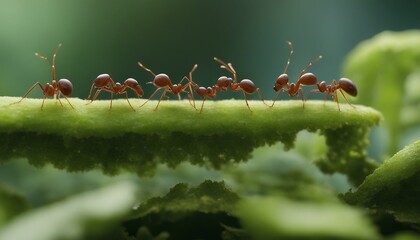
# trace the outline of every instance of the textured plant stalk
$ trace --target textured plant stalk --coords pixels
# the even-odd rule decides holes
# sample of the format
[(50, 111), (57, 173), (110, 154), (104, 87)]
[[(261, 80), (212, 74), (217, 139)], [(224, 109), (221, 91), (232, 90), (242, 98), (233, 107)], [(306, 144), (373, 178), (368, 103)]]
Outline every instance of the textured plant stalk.
[[(57, 167), (73, 171), (87, 170), (98, 167), (111, 174), (115, 173), (120, 169), (125, 169), (142, 174), (149, 172), (159, 163), (165, 163), (172, 167), (183, 161), (189, 161), (195, 164), (209, 165), (217, 168), (229, 162), (247, 160), (254, 148), (268, 144), (273, 144), (280, 141), (288, 148), (292, 147), (297, 133), (302, 130), (319, 131), (341, 148), (330, 148), (326, 161), (330, 163), (342, 159), (332, 159), (337, 151), (353, 151), (365, 162), (366, 136), (370, 127), (378, 124), (381, 118), (380, 112), (367, 107), (357, 105), (355, 110), (346, 104), (340, 104), (343, 111), (339, 112), (335, 103), (319, 101), (307, 101), (303, 110), (301, 101), (284, 101), (276, 103), (275, 107), (269, 108), (259, 101), (250, 101), (251, 113), (242, 100), (207, 101), (201, 114), (186, 101), (162, 101), (158, 111), (153, 111), (158, 101), (151, 101), (142, 108), (138, 107), (146, 100), (142, 99), (130, 99), (131, 104), (138, 110), (133, 112), (125, 99), (114, 100), (111, 112), (109, 108), (109, 100), (96, 101), (86, 106), (86, 100), (70, 98), (74, 110), (63, 100), (63, 107), (55, 100), (47, 100), (44, 106), (44, 110), (40, 110), (42, 99), (26, 99), (19, 104), (9, 105), (20, 98), (2, 97), (0, 101), (0, 149), (1, 161), (6, 161), (14, 158), (25, 157), (36, 166), (51, 163)], [(330, 167), (324, 164), (325, 169), (335, 169)], [(350, 136), (357, 134), (358, 140)], [(335, 135), (349, 136), (340, 138)]]

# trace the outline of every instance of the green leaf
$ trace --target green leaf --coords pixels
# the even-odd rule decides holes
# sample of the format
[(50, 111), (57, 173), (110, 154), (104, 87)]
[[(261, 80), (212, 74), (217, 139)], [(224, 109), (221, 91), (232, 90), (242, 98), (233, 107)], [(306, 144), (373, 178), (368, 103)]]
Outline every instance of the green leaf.
[(109, 186), (105, 188), (77, 195), (71, 198), (27, 212), (14, 219), (12, 222), (0, 229), (0, 239), (27, 240), (54, 240), (59, 239), (64, 240), (97, 239), (105, 236), (109, 233), (117, 229), (118, 222), (122, 220), (131, 209), (136, 199), (136, 188), (131, 184), (127, 182), (123, 182)]
[(325, 203), (303, 202), (292, 201), (281, 197), (275, 197), (255, 197), (243, 200), (239, 204), (237, 208), (236, 214), (240, 219), (242, 224), (251, 236), (255, 239), (262, 239), (266, 240), (275, 239), (362, 239), (370, 240), (379, 239), (378, 235), (375, 229), (369, 221), (358, 209), (337, 203)]
[(7, 223), (9, 221), (16, 216), (24, 212), (29, 209), (29, 205), (25, 198), (19, 194), (0, 184), (0, 227)]
[(206, 180), (197, 187), (189, 188), (187, 184), (180, 183), (170, 189), (169, 193), (162, 197), (155, 197), (140, 205), (132, 217), (144, 217), (151, 214), (159, 214), (159, 219), (167, 221), (175, 221), (188, 215), (195, 212), (208, 213), (219, 213), (217, 212), (231, 213), (234, 206), (239, 199), (238, 195), (234, 193), (225, 186), (224, 182), (217, 182)]
[[(287, 149), (292, 147), (297, 133), (302, 130), (316, 131), (320, 130), (332, 142), (340, 142), (329, 148), (326, 161), (343, 161), (343, 159), (333, 159), (337, 152), (350, 151), (358, 156), (344, 160), (354, 162), (365, 161), (366, 135), (370, 127), (378, 124), (381, 117), (380, 113), (368, 107), (358, 106), (354, 109), (343, 104), (342, 111), (338, 111), (336, 104), (332, 102), (308, 101), (302, 110), (302, 101), (287, 101), (281, 102), (273, 108), (268, 108), (259, 101), (249, 101), (253, 112), (248, 110), (243, 100), (208, 101), (202, 114), (192, 108), (187, 101), (164, 101), (156, 112), (152, 111), (156, 102), (152, 101), (136, 112), (132, 111), (125, 100), (114, 101), (112, 111), (109, 110), (109, 101), (96, 101), (86, 106), (84, 100), (70, 98), (75, 110), (66, 105), (62, 107), (54, 100), (46, 101), (44, 110), (40, 110), (42, 99), (25, 99), (20, 104), (8, 105), (20, 99), (3, 97), (0, 102), (0, 153), (3, 157), (0, 161), (5, 161), (20, 157), (27, 157), (32, 165), (41, 166), (50, 162), (56, 167), (72, 171), (90, 170), (97, 167), (109, 174), (114, 174), (123, 169), (142, 175), (153, 172), (158, 164), (162, 163), (174, 167), (184, 160), (195, 164), (219, 168), (224, 164), (248, 160), (253, 150), (258, 147), (282, 141)], [(360, 138), (335, 140), (335, 135), (330, 131), (350, 135), (354, 133)], [(132, 104), (137, 107), (143, 100), (133, 99)], [(333, 171), (337, 163), (327, 170)], [(334, 147), (338, 144), (342, 146), (339, 150)], [(353, 141), (361, 141), (356, 145)]]
[[(418, 89), (420, 85), (420, 78), (414, 76), (418, 74), (420, 62), (420, 30), (409, 30), (411, 31), (393, 32), (387, 31), (379, 34), (372, 38), (361, 43), (349, 54), (344, 67), (343, 75), (350, 78), (355, 82), (359, 89), (358, 102), (378, 109), (384, 116), (386, 121), (385, 125), (389, 131), (390, 139), (389, 155), (395, 153), (399, 146), (401, 130), (409, 125), (420, 124), (420, 117), (412, 117), (413, 114), (417, 115), (420, 103), (418, 100), (418, 91), (416, 95), (410, 94), (410, 89)], [(406, 116), (410, 116), (410, 120), (404, 120)]]
[(175, 186), (163, 197), (154, 197), (143, 203), (133, 212), (131, 219), (125, 223), (126, 231), (132, 235), (139, 234), (140, 230), (144, 231), (148, 229), (155, 234), (160, 233), (165, 233), (170, 235), (171, 239), (213, 239), (220, 238), (225, 230), (221, 224), (238, 226), (236, 219), (231, 216), (232, 211), (239, 200), (239, 196), (234, 193), (225, 186), (224, 182), (216, 182), (208, 180), (195, 187), (189, 188), (187, 184), (180, 183)]
[(413, 224), (420, 226), (420, 192), (419, 188), (420, 180), (420, 140), (404, 148), (390, 159), (386, 161), (370, 175), (365, 180), (356, 191), (347, 193), (344, 198), (348, 203), (366, 207), (372, 209), (386, 212), (395, 216), (398, 221)]

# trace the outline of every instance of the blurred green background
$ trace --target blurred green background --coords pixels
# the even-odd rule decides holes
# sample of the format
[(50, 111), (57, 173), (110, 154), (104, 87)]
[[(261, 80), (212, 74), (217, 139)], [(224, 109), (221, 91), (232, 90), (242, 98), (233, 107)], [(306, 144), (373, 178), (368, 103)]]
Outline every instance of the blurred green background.
[[(240, 77), (252, 79), (262, 90), (267, 100), (274, 97), (272, 86), (278, 75), (283, 71), (289, 50), (285, 41), (290, 40), (294, 44), (295, 52), (288, 72), (294, 83), (301, 69), (316, 56), (321, 54), (325, 57), (311, 69), (321, 80), (339, 79), (342, 64), (346, 54), (360, 42), (384, 30), (400, 30), (418, 28), (420, 24), (418, 13), (420, 1), (306, 1), (302, 0), (292, 1), (265, 0), (259, 1), (220, 0), (204, 1), (180, 0), (127, 0), (115, 1), (85, 0), (64, 1), (42, 0), (38, 1), (20, 0), (0, 0), (0, 95), (21, 96), (34, 82), (39, 81), (43, 84), (51, 80), (50, 69), (47, 63), (34, 56), (35, 52), (51, 57), (58, 43), (64, 44), (57, 57), (57, 77), (70, 79), (74, 86), (74, 97), (87, 98), (89, 88), (96, 76), (102, 73), (109, 73), (115, 81), (123, 82), (128, 76), (137, 79), (144, 89), (146, 98), (155, 88), (144, 83), (152, 80), (151, 75), (140, 69), (135, 62), (139, 60), (154, 71), (167, 73), (175, 83), (190, 70), (193, 64), (200, 64), (194, 80), (204, 86), (213, 85), (218, 77), (226, 74), (211, 58), (216, 56), (233, 63)], [(220, 93), (219, 98), (231, 97), (240, 98), (240, 94)], [(42, 96), (38, 89), (32, 96)], [(109, 98), (106, 93), (103, 98)]]
[[(167, 73), (175, 83), (188, 73), (194, 63), (200, 64), (194, 80), (202, 86), (212, 86), (218, 77), (227, 74), (211, 59), (215, 56), (234, 64), (240, 78), (251, 78), (262, 91), (266, 99), (272, 99), (275, 94), (272, 88), (274, 82), (284, 69), (289, 51), (286, 40), (293, 41), (295, 51), (288, 71), (293, 83), (302, 69), (316, 56), (321, 54), (325, 57), (310, 69), (321, 80), (330, 81), (341, 77), (342, 65), (347, 54), (360, 42), (386, 30), (402, 30), (420, 28), (420, 1), (341, 1), (327, 0), (317, 1), (301, 0), (289, 1), (267, 0), (256, 1), (222, 0), (203, 1), (183, 0), (122, 0), (118, 1), (84, 0), (63, 1), (45, 0), (34, 1), (26, 0), (0, 0), (0, 94), (4, 96), (22, 96), (32, 84), (38, 81), (44, 84), (51, 81), (51, 74), (49, 65), (35, 56), (35, 52), (51, 57), (58, 43), (63, 44), (57, 57), (57, 77), (70, 79), (74, 86), (73, 97), (86, 98), (91, 84), (98, 74), (109, 73), (115, 81), (123, 82), (128, 76), (137, 79), (145, 91), (145, 98), (156, 88), (144, 84), (152, 80), (151, 75), (139, 68), (135, 62), (140, 61), (157, 73)], [(33, 205), (40, 205), (78, 191), (92, 188), (110, 180), (99, 173), (82, 174), (64, 173), (51, 168), (35, 169), (22, 161), (18, 161), (1, 166), (0, 171), (1, 180), (15, 189), (20, 189)], [(377, 160), (383, 152), (384, 135), (377, 133), (372, 154)], [(159, 184), (166, 189), (178, 181), (164, 178), (158, 183), (149, 182), (147, 186), (155, 192)], [(175, 177), (184, 181), (197, 183), (202, 180), (203, 174), (197, 174), (183, 178)], [(230, 97), (242, 98), (241, 94), (219, 93), (218, 99)], [(40, 97), (42, 93), (37, 89), (29, 96)], [(220, 179), (218, 174), (210, 172), (208, 178)], [(370, 89), (374, 95), (377, 89)], [(102, 98), (110, 98), (104, 93)]]

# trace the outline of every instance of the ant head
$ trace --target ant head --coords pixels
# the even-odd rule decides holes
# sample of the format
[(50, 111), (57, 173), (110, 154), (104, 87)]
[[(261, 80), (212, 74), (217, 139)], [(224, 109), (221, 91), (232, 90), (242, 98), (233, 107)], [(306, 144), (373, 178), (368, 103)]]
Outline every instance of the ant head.
[(73, 90), (73, 86), (71, 82), (69, 80), (65, 79), (60, 79), (57, 83), (58, 88), (63, 95), (67, 97), (68, 96), (70, 96)]
[(274, 85), (273, 89), (277, 92), (283, 88), (285, 86), (286, 86), (289, 80), (288, 74), (284, 73), (280, 75), (276, 81)]
[(340, 87), (342, 89), (347, 93), (352, 96), (357, 96), (357, 90), (356, 86), (350, 79), (346, 78), (340, 78), (338, 82), (338, 84)]
[(233, 81), (233, 79), (231, 78), (225, 77), (227, 76), (224, 76), (220, 77), (217, 81), (217, 86), (223, 89), (225, 89), (230, 86), (232, 85)]
[(280, 75), (276, 81), (276, 86), (277, 84), (283, 86), (287, 85), (287, 84), (289, 80), (288, 74), (283, 73), (283, 74)]
[(156, 75), (153, 81), (153, 84), (158, 87), (168, 87), (172, 86), (171, 80), (170, 79), (168, 75), (162, 73), (157, 75)]

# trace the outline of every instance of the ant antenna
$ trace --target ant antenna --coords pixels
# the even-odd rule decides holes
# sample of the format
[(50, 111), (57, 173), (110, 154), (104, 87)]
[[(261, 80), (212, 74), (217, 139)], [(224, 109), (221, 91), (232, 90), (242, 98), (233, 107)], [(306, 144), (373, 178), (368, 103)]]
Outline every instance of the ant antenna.
[(40, 58), (45, 60), (51, 65), (52, 69), (52, 80), (56, 80), (55, 75), (55, 64), (56, 56), (58, 52), (58, 51), (62, 44), (60, 42), (56, 49), (53, 55), (53, 60), (51, 63), (50, 59), (44, 56), (39, 54), (40, 53), (35, 53), (36, 56), (40, 57)]
[(156, 77), (156, 75), (153, 71), (148, 68), (147, 68), (140, 62), (138, 62), (138, 65), (146, 71), (150, 73), (155, 77)]
[(312, 66), (313, 66), (314, 63), (322, 59), (322, 55), (320, 55), (318, 56), (311, 61), (301, 72), (299, 77), (300, 77), (304, 74), (306, 70), (310, 68)]
[(237, 82), (237, 79), (236, 72), (231, 63), (229, 63), (227, 64), (218, 58), (216, 57), (214, 57), (214, 60), (220, 63), (221, 64), (223, 64), (219, 67), (225, 69), (231, 73), (232, 73), (234, 77), (234, 81)]
[(283, 73), (286, 73), (290, 64), (291, 57), (294, 51), (292, 44), (290, 41), (286, 41), (286, 42), (289, 46), (290, 48), (290, 52), (288, 58), (287, 63), (286, 65)]

